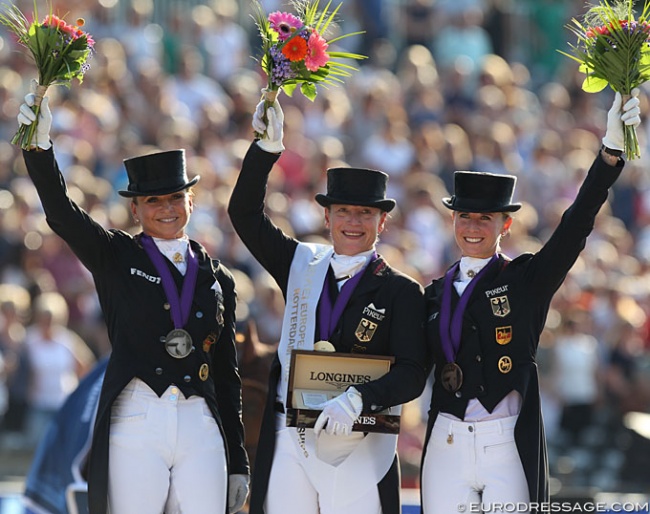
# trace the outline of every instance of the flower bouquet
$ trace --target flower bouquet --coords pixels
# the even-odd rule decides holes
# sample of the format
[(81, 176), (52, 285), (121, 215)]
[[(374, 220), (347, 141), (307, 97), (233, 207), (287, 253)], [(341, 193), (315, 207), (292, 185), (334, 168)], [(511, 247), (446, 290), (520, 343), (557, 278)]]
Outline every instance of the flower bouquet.
[[(646, 0), (640, 16), (635, 19), (633, 9), (633, 0), (603, 0), (600, 4), (592, 5), (583, 16), (583, 22), (573, 19), (571, 24), (566, 27), (577, 36), (577, 44), (569, 44), (573, 53), (559, 52), (580, 63), (580, 71), (587, 75), (581, 87), (584, 91), (592, 93), (599, 92), (609, 85), (613, 90), (621, 93), (624, 104), (632, 90), (650, 79), (650, 25), (647, 18), (650, 13), (650, 0)], [(630, 160), (640, 157), (640, 150), (636, 130), (633, 126), (624, 125), (625, 146), (624, 151)]]
[(36, 122), (29, 125), (21, 125), (11, 142), (29, 150), (36, 130), (41, 101), (50, 85), (65, 85), (69, 87), (72, 80), (76, 79), (81, 83), (89, 66), (87, 62), (94, 44), (92, 37), (81, 29), (85, 22), (81, 18), (76, 21), (76, 25), (71, 25), (51, 12), (39, 23), (35, 1), (32, 22), (14, 5), (0, 4), (0, 23), (8, 28), (16, 37), (18, 44), (29, 50), (38, 70), (38, 85), (36, 89), (33, 109), (36, 115)]
[[(259, 0), (255, 0), (256, 13), (255, 20), (262, 42), (262, 55), (259, 61), (268, 81), (264, 91), (265, 109), (272, 105), (281, 89), (290, 97), (299, 84), (302, 95), (313, 101), (317, 95), (317, 85), (332, 85), (343, 82), (343, 78), (348, 76), (357, 69), (341, 60), (363, 60), (366, 56), (353, 53), (338, 51), (327, 51), (330, 45), (345, 38), (364, 33), (358, 32), (341, 35), (328, 41), (323, 36), (331, 26), (342, 4), (330, 11), (331, 0), (327, 4), (324, 10), (319, 11), (319, 1), (295, 0), (291, 2), (297, 14), (276, 11), (267, 16), (264, 12)], [(255, 136), (262, 137), (263, 133)]]

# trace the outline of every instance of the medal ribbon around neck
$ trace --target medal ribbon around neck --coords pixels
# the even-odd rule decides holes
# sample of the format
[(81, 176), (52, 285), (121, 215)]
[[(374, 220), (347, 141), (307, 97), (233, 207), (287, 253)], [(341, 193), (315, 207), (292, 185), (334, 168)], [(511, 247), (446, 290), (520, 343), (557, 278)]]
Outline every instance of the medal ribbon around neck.
[(141, 241), (145, 251), (151, 260), (160, 275), (163, 288), (170, 306), (171, 317), (174, 324), (174, 328), (179, 329), (183, 327), (188, 321), (198, 273), (198, 259), (192, 250), (191, 245), (188, 244), (188, 257), (187, 268), (182, 287), (180, 298), (174, 280), (170, 271), (165, 262), (165, 258), (149, 235), (142, 234)]
[(375, 251), (371, 256), (369, 262), (351, 278), (346, 281), (343, 285), (333, 305), (331, 299), (329, 288), (330, 274), (327, 275), (324, 285), (318, 312), (319, 324), (319, 331), (320, 339), (328, 341), (336, 326), (355, 288), (368, 265), (378, 258)]
[(446, 358), (449, 363), (454, 362), (460, 345), (461, 334), (462, 330), (462, 319), (471, 294), (479, 279), (497, 258), (496, 253), (470, 282), (463, 292), (452, 316), (451, 313), (451, 303), (453, 278), (459, 267), (459, 263), (457, 263), (446, 273), (445, 278), (440, 315), (440, 324), (439, 328), (442, 346)]

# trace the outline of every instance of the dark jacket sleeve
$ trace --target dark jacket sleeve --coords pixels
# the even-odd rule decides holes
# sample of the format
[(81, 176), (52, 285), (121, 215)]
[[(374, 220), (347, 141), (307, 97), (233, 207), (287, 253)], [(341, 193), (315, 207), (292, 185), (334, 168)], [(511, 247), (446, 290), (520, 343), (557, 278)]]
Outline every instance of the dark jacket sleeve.
[(81, 261), (91, 272), (101, 267), (111, 259), (110, 242), (112, 234), (97, 223), (80, 207), (68, 196), (64, 178), (60, 171), (54, 155), (53, 148), (45, 151), (22, 151), (29, 176), (34, 184), (42, 204), (48, 225), (66, 242)]
[(224, 326), (218, 339), (213, 361), (214, 376), (218, 407), (226, 436), (229, 456), (229, 474), (249, 474), (249, 466), (247, 454), (244, 448), (244, 429), (242, 419), (242, 388), (241, 379), (238, 371), (235, 341), (236, 321), (235, 313), (236, 301), (235, 283), (231, 273), (222, 266), (219, 266), (217, 276), (219, 283), (223, 289), (225, 306), (224, 315)]
[(275, 225), (264, 211), (264, 201), (268, 176), (279, 155), (262, 151), (257, 144), (252, 143), (243, 161), (242, 168), (229, 202), (228, 211), (232, 223), (238, 235), (255, 258), (274, 278), (286, 297), (286, 289), (290, 267), (298, 242), (285, 234)]
[(560, 286), (586, 244), (587, 238), (593, 229), (597, 214), (607, 199), (609, 193), (609, 189), (620, 175), (624, 163), (621, 159), (616, 166), (609, 166), (602, 158), (599, 152), (586, 177), (573, 203), (564, 213), (560, 223), (544, 246), (534, 257), (528, 268), (528, 275), (525, 280), (532, 286), (531, 292), (546, 297), (556, 291)]
[(425, 304), (423, 288), (419, 283), (403, 278), (400, 282), (401, 287), (394, 292), (392, 304), (393, 320), (390, 329), (390, 346), (388, 354), (395, 356), (395, 361), (389, 372), (381, 378), (356, 387), (362, 394), (364, 405), (364, 411), (376, 412), (388, 407), (409, 402), (420, 395), (424, 388), (427, 376), (426, 365), (428, 360), (424, 329), (425, 313)]

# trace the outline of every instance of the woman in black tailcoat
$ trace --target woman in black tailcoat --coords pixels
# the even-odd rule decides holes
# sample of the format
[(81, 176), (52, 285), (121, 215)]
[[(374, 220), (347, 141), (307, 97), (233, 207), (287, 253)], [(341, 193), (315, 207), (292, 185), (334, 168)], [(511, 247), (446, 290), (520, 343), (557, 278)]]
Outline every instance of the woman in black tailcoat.
[[(34, 147), (23, 152), (26, 167), (39, 195), (49, 226), (65, 241), (92, 274), (106, 322), (112, 349), (100, 396), (88, 468), (90, 514), (105, 514), (109, 510), (117, 514), (237, 512), (245, 501), (248, 490), (248, 459), (244, 449), (241, 416), (241, 381), (238, 373), (235, 346), (235, 293), (233, 276), (218, 260), (212, 259), (201, 245), (187, 237), (186, 229), (193, 207), (192, 188), (200, 177), (187, 178), (184, 150), (174, 150), (135, 157), (124, 161), (129, 179), (128, 189), (118, 193), (131, 200), (130, 211), (143, 230), (134, 236), (120, 230), (105, 230), (68, 196), (65, 181), (58, 167), (49, 135), (52, 119), (47, 97), (42, 100)], [(17, 120), (30, 125), (36, 119), (31, 107), (35, 95), (27, 95)]]
[(549, 500), (547, 455), (541, 414), (536, 352), (552, 298), (580, 254), (593, 227), (596, 215), (608, 197), (609, 189), (622, 171), (623, 124), (635, 126), (641, 121), (636, 89), (631, 99), (621, 108), (622, 100), (618, 92), (608, 115), (607, 131), (601, 148), (572, 205), (566, 210), (558, 227), (539, 252), (511, 259), (499, 252), (499, 243), (514, 221), (512, 215), (522, 205), (512, 202), (515, 184), (515, 176), (460, 171), (455, 173), (454, 195), (442, 201), (451, 210), (455, 237), (462, 256), (442, 278), (433, 281), (425, 290), (428, 308), (427, 333), (433, 354), (435, 378), (421, 473), (422, 506), (424, 514), (446, 514), (462, 510), (482, 512), (500, 505), (525, 505), (530, 512)]

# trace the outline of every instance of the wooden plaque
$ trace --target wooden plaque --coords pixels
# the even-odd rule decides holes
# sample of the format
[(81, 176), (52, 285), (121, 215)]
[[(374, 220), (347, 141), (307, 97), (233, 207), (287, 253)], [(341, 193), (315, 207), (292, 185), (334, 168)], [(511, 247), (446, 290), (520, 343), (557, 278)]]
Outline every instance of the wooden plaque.
[[(306, 428), (312, 428), (321, 412), (319, 405), (343, 393), (348, 387), (368, 382), (379, 378), (387, 373), (394, 361), (394, 357), (358, 354), (310, 351), (306, 350), (293, 350), (291, 357), (286, 414), (287, 426)], [(352, 431), (388, 433), (399, 433), (400, 419), (395, 408), (389, 408), (381, 412), (361, 415), (354, 424)]]

